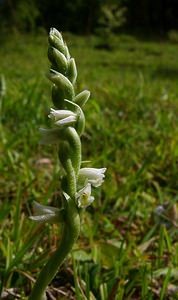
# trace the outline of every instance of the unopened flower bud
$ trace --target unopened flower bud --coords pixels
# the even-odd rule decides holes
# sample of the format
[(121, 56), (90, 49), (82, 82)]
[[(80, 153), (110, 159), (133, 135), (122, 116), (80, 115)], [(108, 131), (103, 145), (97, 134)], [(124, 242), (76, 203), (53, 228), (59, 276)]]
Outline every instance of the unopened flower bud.
[(67, 60), (64, 54), (62, 53), (58, 50), (53, 47), (50, 46), (48, 49), (48, 57), (51, 62), (55, 68), (56, 65), (57, 70), (63, 74), (65, 74), (67, 70), (68, 64)]
[(67, 75), (69, 79), (72, 83), (73, 84), (75, 84), (77, 76), (77, 70), (74, 58), (71, 58), (69, 61), (68, 66), (68, 70)]
[(85, 105), (88, 100), (90, 96), (90, 92), (88, 90), (84, 90), (75, 97), (75, 102), (81, 107)]
[(67, 99), (72, 100), (74, 97), (74, 88), (72, 84), (67, 77), (60, 73), (55, 71), (56, 70), (51, 69), (49, 75), (48, 73), (48, 77), (58, 88), (60, 94), (61, 92), (61, 97), (63, 97), (63, 99)]

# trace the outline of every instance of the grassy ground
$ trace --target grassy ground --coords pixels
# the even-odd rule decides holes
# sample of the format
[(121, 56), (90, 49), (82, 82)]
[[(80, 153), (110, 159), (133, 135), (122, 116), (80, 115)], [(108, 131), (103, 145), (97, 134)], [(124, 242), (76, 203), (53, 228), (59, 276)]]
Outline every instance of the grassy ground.
[[(177, 125), (178, 101), (178, 62), (177, 58), (178, 46), (163, 41), (147, 42), (124, 36), (116, 39), (113, 51), (98, 50), (94, 47), (97, 41), (92, 37), (82, 38), (65, 34), (72, 55), (76, 60), (79, 75), (76, 90), (80, 91), (87, 87), (93, 94), (85, 108), (86, 120), (86, 131), (82, 139), (83, 145), (83, 160), (91, 160), (92, 167), (107, 167), (107, 176), (102, 188), (95, 192), (95, 203), (84, 213), (80, 238), (72, 254), (56, 276), (49, 291), (49, 299), (69, 299), (114, 300), (133, 299), (178, 299), (178, 279), (177, 206), (178, 175), (177, 171), (178, 151), (178, 129)], [(58, 192), (58, 174), (56, 148), (39, 145), (38, 127), (48, 126), (47, 113), (51, 105), (50, 94), (50, 84), (44, 76), (49, 67), (46, 54), (47, 48), (47, 37), (43, 36), (26, 36), (8, 37), (0, 41), (0, 71), (6, 78), (7, 92), (0, 105), (0, 267), (0, 288), (5, 298), (5, 292), (16, 293), (3, 299), (25, 299), (39, 270), (46, 260), (54, 250), (60, 238), (60, 231), (56, 225), (37, 225), (28, 219), (31, 209), (32, 200), (47, 204), (55, 205)]]

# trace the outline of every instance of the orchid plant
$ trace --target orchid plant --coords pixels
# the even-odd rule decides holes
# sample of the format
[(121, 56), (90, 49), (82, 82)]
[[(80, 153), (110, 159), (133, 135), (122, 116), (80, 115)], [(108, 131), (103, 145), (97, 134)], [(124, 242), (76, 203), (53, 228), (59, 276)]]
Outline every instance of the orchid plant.
[(62, 173), (61, 185), (63, 198), (62, 200), (63, 206), (57, 208), (49, 206), (44, 206), (34, 201), (34, 215), (29, 217), (32, 220), (38, 222), (58, 223), (63, 225), (62, 235), (58, 247), (41, 271), (32, 290), (29, 300), (42, 300), (46, 299), (46, 289), (57, 272), (59, 267), (71, 250), (79, 235), (80, 231), (81, 215), (81, 211), (92, 203), (95, 198), (91, 195), (93, 187), (99, 187), (103, 182), (105, 175), (106, 168), (81, 168), (82, 157), (81, 156), (81, 140), (80, 138), (84, 131), (85, 125), (85, 117), (82, 108), (86, 103), (90, 96), (90, 92), (85, 90), (76, 95), (74, 88), (77, 76), (77, 70), (74, 58), (71, 58), (68, 48), (62, 37), (61, 33), (52, 27), (49, 34), (49, 40), (48, 57), (51, 63), (51, 68), (47, 78), (53, 83), (52, 90), (52, 100), (54, 107), (50, 109), (49, 117), (52, 123), (52, 128), (48, 129), (40, 128), (41, 140), (39, 141), (43, 144), (58, 144), (58, 155)]

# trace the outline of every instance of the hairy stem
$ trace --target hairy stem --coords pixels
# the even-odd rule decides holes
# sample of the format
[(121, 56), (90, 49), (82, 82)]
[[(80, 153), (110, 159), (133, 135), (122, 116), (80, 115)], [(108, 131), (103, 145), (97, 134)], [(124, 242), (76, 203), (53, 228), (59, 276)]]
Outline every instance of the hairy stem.
[(77, 178), (81, 163), (81, 143), (80, 138), (77, 133), (75, 129), (76, 128), (68, 127), (66, 130), (66, 135), (68, 139), (68, 141), (70, 145), (70, 155), (75, 172)]
[(64, 142), (62, 142), (60, 147), (59, 150), (59, 158), (62, 165), (65, 171), (66, 175), (64, 179), (65, 179), (65, 186), (63, 186), (63, 191), (67, 193), (71, 198), (75, 198), (76, 190), (76, 177), (75, 173), (70, 156), (68, 143)]

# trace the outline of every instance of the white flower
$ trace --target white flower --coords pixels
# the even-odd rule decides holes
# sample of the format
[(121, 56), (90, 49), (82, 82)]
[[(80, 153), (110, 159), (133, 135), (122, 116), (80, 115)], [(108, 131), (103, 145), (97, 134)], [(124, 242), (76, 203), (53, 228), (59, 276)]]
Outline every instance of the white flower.
[(40, 144), (53, 144), (58, 142), (60, 135), (60, 129), (54, 128), (55, 129), (51, 129), (39, 128), (40, 133), (41, 135)]
[(61, 210), (57, 208), (49, 206), (45, 206), (38, 203), (39, 202), (34, 201), (33, 203), (33, 207), (35, 214), (34, 216), (30, 216), (29, 218), (34, 221), (42, 223), (47, 222), (51, 222), (53, 223), (61, 221), (61, 213), (60, 215)]
[(77, 118), (77, 115), (73, 112), (69, 110), (56, 110), (52, 108), (50, 110), (50, 115), (49, 113), (48, 117), (54, 120), (56, 125), (70, 125), (70, 124), (75, 122)]
[(76, 195), (78, 207), (85, 208), (91, 204), (94, 200), (94, 198), (95, 197), (91, 196), (91, 185), (89, 182), (86, 186), (79, 191), (78, 191)]
[(95, 187), (99, 187), (103, 182), (104, 181), (106, 168), (99, 168), (101, 169), (93, 168), (83, 168), (79, 170), (79, 182), (81, 182), (87, 180), (88, 182), (89, 183)]

